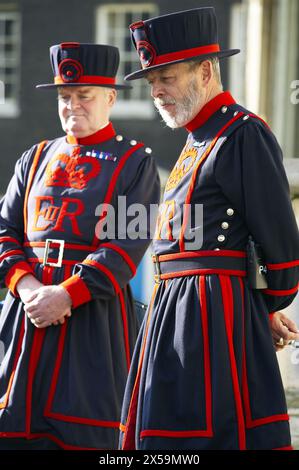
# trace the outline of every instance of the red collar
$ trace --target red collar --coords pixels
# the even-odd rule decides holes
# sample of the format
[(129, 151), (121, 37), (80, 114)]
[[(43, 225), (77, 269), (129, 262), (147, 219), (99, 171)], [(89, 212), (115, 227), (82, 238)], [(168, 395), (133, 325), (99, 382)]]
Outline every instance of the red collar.
[(225, 105), (226, 106), (236, 103), (229, 91), (223, 92), (219, 94), (203, 106), (203, 107), (193, 120), (188, 123), (185, 127), (189, 132), (191, 132), (200, 127), (221, 107)]
[(106, 126), (95, 133), (86, 137), (78, 138), (77, 138), (72, 135), (67, 135), (67, 141), (69, 144), (86, 145), (94, 145), (106, 141), (110, 139), (116, 135), (116, 133), (111, 122)]

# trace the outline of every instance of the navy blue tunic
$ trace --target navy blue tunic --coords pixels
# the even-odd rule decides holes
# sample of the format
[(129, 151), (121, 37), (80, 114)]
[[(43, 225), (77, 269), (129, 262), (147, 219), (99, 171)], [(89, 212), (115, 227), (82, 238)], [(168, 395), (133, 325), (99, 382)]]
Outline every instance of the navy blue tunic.
[[(120, 444), (123, 449), (260, 449), (291, 448), (289, 425), (284, 392), (270, 329), (269, 314), (290, 304), (295, 297), (298, 287), (299, 243), (298, 230), (292, 207), (280, 149), (275, 138), (266, 124), (236, 103), (228, 92), (219, 95), (207, 104), (187, 127), (189, 131), (187, 142), (168, 180), (158, 220), (154, 243), (155, 263), (158, 269), (151, 303), (136, 345), (126, 389), (123, 407)], [(247, 277), (246, 250), (249, 235), (261, 246), (267, 269), (267, 288), (260, 290), (251, 288)]]
[[(115, 208), (116, 221), (118, 216), (118, 197), (125, 196), (127, 207), (139, 202), (147, 207), (159, 203), (159, 179), (153, 155), (141, 144), (116, 135), (110, 123), (106, 128), (89, 137), (78, 140), (64, 137), (33, 147), (18, 160), (13, 178), (1, 203), (0, 226), (1, 259), (0, 270), (1, 285), (9, 288), (0, 319), (0, 340), (4, 343), (5, 352), (0, 371), (0, 438), (49, 438), (64, 449), (109, 449), (117, 447), (121, 406), (130, 360), (137, 334), (137, 325), (131, 292), (128, 284), (150, 241), (149, 232), (144, 238), (130, 239), (123, 233), (109, 239), (99, 240), (95, 233), (104, 233), (104, 219), (100, 219), (99, 204), (109, 204)], [(25, 314), (16, 287), (20, 278), (31, 272), (45, 285), (62, 284), (72, 297), (72, 316), (62, 325), (36, 329)], [(56, 264), (62, 239), (65, 243), (61, 268), (43, 262), (46, 239), (60, 240), (50, 243), (48, 262)]]

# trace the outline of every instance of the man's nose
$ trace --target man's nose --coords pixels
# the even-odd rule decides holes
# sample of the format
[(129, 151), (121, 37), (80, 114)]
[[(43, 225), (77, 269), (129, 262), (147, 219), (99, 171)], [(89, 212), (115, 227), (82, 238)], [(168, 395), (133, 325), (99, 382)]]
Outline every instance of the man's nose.
[(151, 85), (151, 94), (152, 98), (157, 99), (155, 98), (160, 98), (165, 94), (163, 89), (160, 83), (157, 82), (157, 83)]
[(68, 108), (71, 109), (76, 109), (76, 108), (80, 107), (80, 100), (75, 96), (71, 96), (68, 101)]

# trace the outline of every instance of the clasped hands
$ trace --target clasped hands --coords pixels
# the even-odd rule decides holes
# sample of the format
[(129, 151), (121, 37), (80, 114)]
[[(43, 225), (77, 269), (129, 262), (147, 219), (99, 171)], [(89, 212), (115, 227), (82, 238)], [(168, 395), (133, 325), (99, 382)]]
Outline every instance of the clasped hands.
[(41, 283), (32, 275), (26, 275), (18, 282), (17, 289), (20, 297), (24, 304), (24, 310), (31, 322), (38, 328), (44, 328), (53, 325), (63, 324), (65, 322), (65, 318), (71, 316), (71, 307), (72, 303), (71, 298), (66, 290), (62, 286), (56, 285), (52, 285), (46, 286)]

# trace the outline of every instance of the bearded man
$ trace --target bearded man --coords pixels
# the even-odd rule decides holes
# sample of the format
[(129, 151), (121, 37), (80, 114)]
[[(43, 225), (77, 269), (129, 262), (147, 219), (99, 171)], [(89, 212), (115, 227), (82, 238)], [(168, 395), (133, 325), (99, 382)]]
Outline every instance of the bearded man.
[[(150, 306), (136, 346), (123, 404), (120, 445), (124, 449), (197, 449), (290, 449), (291, 445), (286, 402), (275, 351), (298, 338), (297, 326), (278, 310), (289, 305), (297, 294), (299, 246), (298, 231), (290, 200), (288, 184), (277, 141), (265, 122), (235, 102), (230, 93), (222, 91), (218, 59), (235, 54), (239, 50), (221, 50), (218, 44), (216, 19), (213, 8), (198, 8), (131, 24), (132, 39), (142, 62), (142, 69), (127, 76), (127, 81), (145, 77), (149, 84), (154, 102), (166, 124), (172, 128), (185, 127), (188, 133), (187, 142), (167, 182), (154, 242), (156, 282)], [(203, 220), (198, 223), (196, 215), (203, 207)]]

